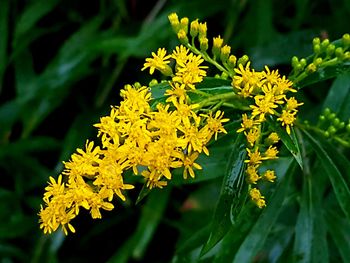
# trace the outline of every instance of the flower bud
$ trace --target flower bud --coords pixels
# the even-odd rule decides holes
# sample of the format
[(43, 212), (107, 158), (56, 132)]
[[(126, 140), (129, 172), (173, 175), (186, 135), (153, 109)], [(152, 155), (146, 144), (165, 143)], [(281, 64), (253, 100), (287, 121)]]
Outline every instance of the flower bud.
[(203, 37), (199, 39), (200, 46), (200, 50), (203, 52), (207, 51), (209, 46), (208, 45), (208, 38), (204, 37)]
[(309, 74), (311, 74), (317, 71), (317, 66), (313, 63), (312, 63), (308, 65), (306, 69), (306, 73)]
[(328, 129), (327, 131), (328, 131), (330, 135), (334, 135), (335, 134), (337, 130), (336, 129), (332, 124)]
[(342, 41), (344, 48), (348, 48), (346, 47), (350, 46), (350, 34), (346, 33), (348, 34), (344, 34), (342, 38)]
[(184, 30), (187, 35), (188, 31), (189, 19), (186, 17), (185, 17), (180, 20), (181, 28), (182, 29)]
[(193, 38), (197, 36), (199, 31), (199, 26), (198, 19), (197, 19), (193, 21), (192, 21), (190, 25), (190, 34)]
[(225, 45), (221, 48), (220, 57), (220, 58), (222, 62), (226, 62), (228, 59), (231, 51), (231, 47), (227, 45)]
[(324, 50), (327, 48), (330, 43), (329, 39), (324, 39), (321, 44), (321, 48)]
[(230, 55), (228, 61), (228, 65), (233, 68), (236, 66), (237, 59), (236, 56), (232, 55)]
[(303, 69), (306, 65), (307, 63), (307, 62), (305, 58), (301, 58), (303, 59), (300, 59), (300, 63)]
[(320, 38), (317, 37), (313, 39), (313, 45), (321, 44), (320, 43)]
[(327, 48), (326, 52), (327, 56), (332, 56), (334, 53), (335, 49), (335, 45), (334, 44), (330, 44)]
[(317, 44), (313, 46), (314, 53), (317, 55), (321, 53), (321, 45), (319, 44)]
[(177, 34), (179, 41), (183, 44), (188, 44), (189, 42), (186, 32), (182, 29), (181, 28)]
[(322, 62), (322, 58), (318, 57), (320, 58), (315, 59), (313, 63), (316, 64), (314, 65), (318, 67)]
[(336, 57), (340, 59), (342, 59), (344, 57), (344, 53), (343, 48), (339, 47), (337, 49), (336, 47), (335, 53)]
[(152, 79), (149, 83), (149, 87), (151, 87), (158, 84), (158, 80), (156, 79)]
[(178, 32), (180, 28), (180, 23), (178, 17), (176, 13), (171, 13), (168, 17), (169, 20), (172, 27), (176, 34), (177, 32), (178, 34)]
[(220, 55), (220, 53), (221, 47), (223, 43), (223, 39), (219, 36), (218, 37), (214, 37), (213, 39), (213, 43), (212, 52), (215, 57), (219, 57)]
[(298, 57), (294, 56), (293, 55), (291, 63), (293, 68), (297, 66), (299, 64), (299, 60)]
[(247, 55), (243, 55), (240, 59), (239, 57), (237, 64), (239, 64), (237, 65), (242, 64), (242, 66), (245, 66), (248, 61), (249, 61), (249, 57)]
[(207, 27), (206, 22), (204, 23), (199, 23), (199, 36), (197, 37), (201, 38), (206, 37), (207, 33)]

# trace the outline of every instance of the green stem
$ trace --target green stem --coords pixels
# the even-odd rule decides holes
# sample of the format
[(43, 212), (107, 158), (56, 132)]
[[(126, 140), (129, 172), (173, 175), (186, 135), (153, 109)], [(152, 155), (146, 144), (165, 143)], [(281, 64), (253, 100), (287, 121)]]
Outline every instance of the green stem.
[[(306, 130), (310, 130), (322, 135), (322, 136), (326, 137), (325, 135), (325, 131), (317, 127), (308, 125), (304, 125), (300, 123), (296, 123), (296, 125)], [(350, 142), (347, 141), (343, 139), (338, 136), (333, 136), (328, 138), (333, 139), (343, 146), (346, 147), (350, 147)]]
[(202, 52), (195, 47), (188, 43), (187, 44), (186, 46), (194, 53), (202, 56), (204, 60), (210, 63), (215, 66), (215, 67), (221, 71), (226, 73), (228, 75), (232, 77), (232, 73), (231, 73), (221, 65), (209, 56), (206, 52)]

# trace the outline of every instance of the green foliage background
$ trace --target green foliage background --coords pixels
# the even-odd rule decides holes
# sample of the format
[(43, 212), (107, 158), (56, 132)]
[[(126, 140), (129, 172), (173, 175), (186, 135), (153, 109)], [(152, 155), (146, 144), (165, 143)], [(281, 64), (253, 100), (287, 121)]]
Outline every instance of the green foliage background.
[[(349, 30), (350, 0), (333, 1), (221, 0), (160, 0), (156, 1), (118, 0), (109, 1), (3, 0), (0, 6), (0, 262), (252, 262), (350, 262), (350, 250), (349, 193), (349, 149), (342, 149), (322, 137), (305, 133), (301, 135), (307, 143), (302, 145), (312, 172), (306, 177), (293, 162), (287, 151), (274, 165), (280, 177), (268, 196), (268, 207), (263, 211), (247, 206), (233, 227), (225, 225), (225, 214), (213, 216), (218, 200), (232, 200), (233, 196), (220, 190), (225, 176), (223, 167), (244, 157), (229, 153), (239, 147), (239, 140), (233, 132), (213, 145), (210, 158), (200, 157), (206, 169), (196, 180), (185, 182), (176, 179), (170, 188), (154, 191), (136, 206), (132, 201), (117, 204), (115, 210), (103, 214), (103, 220), (92, 220), (86, 212), (73, 221), (77, 233), (64, 237), (60, 231), (50, 236), (44, 236), (39, 229), (37, 214), (48, 177), (58, 175), (62, 168), (61, 160), (67, 160), (77, 147), (83, 146), (87, 138), (94, 139), (97, 131), (91, 126), (119, 102), (119, 89), (125, 84), (137, 81), (146, 85), (152, 78), (140, 70), (145, 58), (159, 47), (172, 48), (178, 44), (166, 17), (171, 12), (208, 22), (209, 34), (223, 36), (237, 55), (248, 54), (255, 68), (260, 70), (265, 64), (289, 74), (291, 56), (305, 57), (312, 53), (312, 37), (338, 39)], [(311, 85), (303, 89), (300, 99), (305, 102), (300, 113), (301, 118), (315, 122), (322, 109), (329, 106), (343, 120), (348, 121), (350, 114), (349, 100), (350, 74), (346, 73), (335, 78)], [(216, 245), (218, 236), (207, 241), (212, 229), (212, 224), (227, 235)], [(140, 189), (135, 189), (128, 200), (136, 200)], [(201, 250), (204, 255), (198, 260)]]

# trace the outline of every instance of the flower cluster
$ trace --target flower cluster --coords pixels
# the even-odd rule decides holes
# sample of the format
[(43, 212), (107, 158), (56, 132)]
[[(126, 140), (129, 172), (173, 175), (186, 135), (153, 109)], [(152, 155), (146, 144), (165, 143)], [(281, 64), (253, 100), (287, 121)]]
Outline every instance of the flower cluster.
[[(76, 231), (70, 221), (78, 215), (81, 207), (90, 211), (92, 218), (101, 218), (100, 209), (111, 210), (115, 207), (112, 202), (116, 196), (125, 201), (124, 190), (133, 189), (133, 185), (124, 183), (125, 171), (132, 170), (134, 175), (139, 175), (143, 177), (147, 187), (151, 189), (155, 187), (161, 188), (167, 185), (167, 181), (172, 179), (171, 169), (183, 167), (183, 178), (195, 177), (194, 169), (203, 169), (196, 161), (200, 153), (210, 154), (206, 146), (213, 136), (217, 137), (217, 133), (226, 133), (222, 123), (229, 121), (223, 117), (223, 112), (219, 111), (202, 114), (197, 114), (195, 110), (197, 104), (192, 104), (187, 94), (189, 90), (195, 90), (195, 84), (201, 82), (206, 73), (206, 66), (200, 65), (203, 61), (199, 55), (195, 55), (183, 46), (178, 46), (171, 55), (166, 55), (165, 49), (159, 49), (157, 53), (147, 59), (143, 69), (149, 68), (151, 75), (155, 69), (172, 76), (172, 80), (168, 82), (170, 88), (164, 93), (167, 97), (166, 102), (156, 104), (155, 108), (151, 107), (151, 91), (149, 87), (138, 85), (126, 85), (121, 94), (123, 99), (118, 107), (112, 107), (110, 114), (100, 119), (100, 123), (94, 125), (98, 128), (98, 136), (101, 141), (101, 146), (94, 146), (94, 142), (86, 142), (86, 150), (79, 149), (72, 156), (70, 162), (64, 162), (65, 168), (57, 181), (51, 177), (44, 196), (45, 208), (41, 207), (40, 216), (41, 227), (45, 233), (51, 233), (61, 226), (65, 234)], [(174, 59), (176, 63), (174, 71), (168, 66), (170, 59)]]
[[(297, 92), (292, 86), (292, 83), (283, 76), (282, 78), (276, 69), (272, 71), (266, 66), (264, 71), (260, 72), (256, 72), (250, 69), (250, 61), (245, 66), (241, 65), (235, 69), (236, 74), (233, 78), (232, 85), (239, 95), (250, 101), (250, 113), (243, 113), (241, 127), (237, 132), (244, 132), (248, 145), (247, 151), (249, 159), (245, 161), (247, 165), (246, 173), (247, 181), (250, 185), (256, 185), (260, 179), (271, 182), (275, 180), (276, 176), (273, 170), (266, 170), (260, 174), (259, 168), (263, 160), (277, 159), (278, 150), (276, 144), (279, 140), (278, 134), (270, 130), (268, 126), (262, 124), (271, 116), (278, 116), (277, 120), (285, 127), (288, 134), (291, 134), (291, 127), (296, 119), (297, 107), (303, 104), (298, 102), (294, 97), (287, 98), (287, 92)], [(266, 206), (264, 197), (256, 187), (252, 187), (249, 193), (253, 202), (260, 208)]]
[[(170, 14), (169, 20), (181, 43), (169, 54), (165, 48), (159, 48), (144, 64), (142, 70), (148, 69), (151, 75), (158, 71), (167, 78), (162, 85), (167, 87), (161, 99), (152, 98), (152, 88), (156, 80), (151, 81), (150, 87), (139, 84), (127, 85), (120, 92), (122, 100), (119, 106), (112, 106), (109, 116), (100, 117), (100, 122), (94, 125), (98, 130), (98, 137), (100, 141), (97, 146), (91, 141), (87, 141), (84, 150), (79, 149), (71, 156), (71, 160), (64, 163), (64, 170), (57, 180), (51, 177), (43, 199), (45, 204), (40, 209), (40, 226), (46, 234), (55, 231), (61, 226), (65, 234), (76, 231), (70, 222), (79, 214), (80, 207), (89, 210), (92, 218), (101, 218), (101, 210), (111, 210), (115, 207), (112, 202), (118, 197), (121, 201), (126, 201), (125, 190), (133, 189), (134, 185), (126, 183), (133, 176), (142, 179), (148, 189), (165, 187), (172, 178), (172, 169), (183, 168), (183, 178), (195, 178), (195, 170), (202, 169), (196, 158), (203, 153), (209, 156), (208, 143), (213, 138), (217, 139), (218, 133), (227, 133), (223, 125), (229, 120), (219, 108), (226, 107), (243, 113), (241, 126), (236, 132), (243, 132), (247, 141), (246, 180), (249, 185), (249, 194), (253, 202), (260, 208), (265, 206), (265, 199), (256, 186), (261, 179), (272, 183), (276, 178), (275, 171), (267, 169), (263, 170), (262, 162), (277, 158), (279, 137), (269, 124), (268, 120), (279, 122), (289, 135), (296, 118), (298, 106), (303, 105), (293, 97), (287, 97), (287, 93), (296, 92), (291, 81), (280, 75), (277, 70), (272, 71), (267, 67), (260, 73), (250, 68), (249, 58), (245, 55), (237, 59), (220, 36), (213, 38), (210, 56), (206, 23), (201, 23), (196, 20), (190, 23), (187, 17), (179, 19), (176, 14)], [(197, 88), (207, 75), (208, 66), (202, 64), (205, 60), (221, 72), (221, 79), (232, 79), (232, 88), (224, 93), (209, 93)]]

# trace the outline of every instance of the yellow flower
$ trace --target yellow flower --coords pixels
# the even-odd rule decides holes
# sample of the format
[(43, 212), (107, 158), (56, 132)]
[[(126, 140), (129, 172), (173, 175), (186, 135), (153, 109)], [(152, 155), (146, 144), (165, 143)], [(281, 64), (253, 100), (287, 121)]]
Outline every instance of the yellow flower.
[(256, 184), (257, 182), (260, 178), (257, 172), (257, 166), (253, 165), (248, 165), (246, 172), (247, 176), (247, 179), (248, 183), (252, 184)]
[[(230, 120), (227, 118), (223, 118), (224, 112), (221, 112), (220, 110), (216, 112), (214, 116), (213, 115), (211, 111), (209, 114), (210, 115), (201, 115), (207, 118), (207, 124), (201, 129), (203, 130), (207, 129), (209, 130), (211, 134), (215, 134), (215, 140), (217, 140), (217, 137), (218, 133), (223, 133), (227, 134), (227, 132), (223, 126), (223, 123), (227, 122)], [(208, 138), (208, 142), (210, 139), (211, 138)]]
[(174, 105), (174, 101), (175, 103), (178, 101), (181, 103), (185, 103), (186, 101), (187, 94), (186, 93), (186, 85), (184, 84), (174, 83), (170, 83), (171, 89), (166, 90), (165, 95), (170, 97), (166, 99), (166, 102), (172, 102)]
[(262, 72), (262, 76), (263, 76), (265, 81), (269, 83), (274, 84), (278, 83), (278, 82), (280, 78), (280, 73), (279, 75), (278, 70), (274, 70), (270, 71), (271, 70), (267, 67), (269, 66), (265, 66), (265, 71)]
[(286, 110), (283, 110), (281, 115), (277, 120), (281, 121), (282, 122), (282, 126), (286, 126), (286, 130), (289, 135), (290, 133), (290, 127), (294, 125), (293, 124), (296, 118), (295, 117), (296, 113), (295, 111), (291, 112)]
[(185, 155), (183, 154), (182, 160), (184, 168), (183, 174), (183, 178), (187, 180), (188, 174), (193, 178), (195, 178), (195, 174), (193, 168), (200, 170), (203, 168), (198, 164), (194, 161), (198, 158), (199, 154), (198, 152), (193, 152), (193, 153), (189, 155)]
[(251, 195), (251, 200), (260, 208), (262, 208), (266, 206), (266, 203), (264, 199), (264, 195), (263, 197), (260, 192), (257, 188), (253, 188), (249, 191), (250, 197)]
[(240, 127), (237, 131), (238, 133), (248, 130), (252, 128), (256, 125), (258, 124), (258, 122), (250, 118), (248, 118), (247, 114), (243, 113), (245, 114), (242, 114), (242, 118), (241, 129)]
[(263, 159), (265, 160), (270, 159), (276, 159), (277, 157), (278, 152), (277, 147), (273, 146), (269, 146), (269, 148), (265, 151)]
[(272, 132), (265, 140), (265, 143), (268, 145), (272, 145), (278, 143), (280, 139), (277, 133), (276, 132)]
[(198, 83), (202, 81), (204, 76), (206, 76), (206, 72), (205, 69), (209, 67), (205, 66), (201, 66), (201, 63), (205, 60), (199, 55), (197, 56), (192, 53), (190, 53), (186, 62), (180, 62), (179, 60), (178, 64), (177, 71), (175, 75), (172, 79), (174, 82), (182, 83), (180, 84), (185, 84), (191, 89), (195, 89), (195, 86), (192, 84)]
[(141, 69), (142, 71), (148, 68), (150, 68), (149, 74), (150, 72), (151, 76), (153, 74), (155, 69), (159, 70), (160, 71), (164, 74), (166, 75), (170, 75), (172, 74), (171, 69), (167, 64), (171, 63), (170, 62), (171, 55), (166, 55), (166, 51), (165, 48), (159, 48), (156, 55), (153, 51), (152, 53), (152, 57), (154, 58), (148, 58), (146, 59), (146, 63), (144, 63), (144, 67)]
[(248, 153), (249, 160), (245, 160), (245, 163), (249, 163), (251, 165), (258, 165), (262, 162), (263, 158), (262, 158), (260, 153), (258, 149), (254, 149), (256, 150), (253, 152), (248, 148), (246, 149)]
[(299, 106), (303, 105), (305, 103), (298, 103), (298, 101), (293, 97), (290, 98), (285, 101), (287, 102), (286, 106), (286, 110), (289, 111), (298, 111), (295, 109)]
[(262, 176), (265, 180), (270, 182), (274, 182), (274, 181), (276, 178), (275, 171), (271, 170), (268, 170), (264, 172)]
[(256, 141), (260, 138), (260, 130), (256, 128), (252, 129), (250, 129), (248, 133), (246, 132), (244, 133), (248, 142), (250, 145), (252, 147)]
[(180, 46), (176, 46), (175, 49), (172, 54), (171, 57), (174, 58), (177, 64), (182, 64), (186, 63), (188, 59), (188, 55), (189, 51), (185, 46), (181, 45)]

